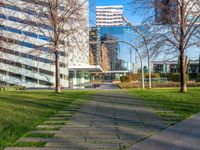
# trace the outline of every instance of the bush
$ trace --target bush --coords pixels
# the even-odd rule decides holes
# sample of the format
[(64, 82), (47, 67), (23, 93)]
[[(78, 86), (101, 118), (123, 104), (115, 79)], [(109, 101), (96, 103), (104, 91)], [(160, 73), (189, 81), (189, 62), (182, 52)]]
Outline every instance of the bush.
[[(174, 74), (172, 76), (172, 81), (175, 82), (180, 82), (180, 74), (178, 73)], [(189, 76), (190, 75), (186, 74), (186, 81), (189, 81)]]
[(196, 82), (200, 82), (200, 73), (190, 73), (189, 76), (190, 79), (196, 81)]
[(176, 74), (172, 74), (172, 78), (171, 81), (175, 82), (179, 82), (180, 80), (180, 74), (178, 73), (174, 73)]
[(189, 73), (189, 76), (190, 80), (196, 80), (199, 73)]
[(142, 86), (138, 83), (134, 83), (122, 82), (124, 83), (119, 83), (118, 86), (119, 88), (124, 89), (136, 88), (140, 88)]
[(0, 91), (10, 91), (21, 90), (25, 90), (25, 87), (23, 86), (0, 86)]
[[(161, 74), (160, 76), (163, 78), (167, 78), (168, 81), (179, 82), (180, 82), (180, 74), (178, 73), (169, 73), (165, 74)], [(190, 75), (186, 74), (186, 81), (189, 81), (189, 76)]]
[[(141, 74), (131, 74), (130, 77), (131, 77), (131, 81), (137, 81), (141, 80)], [(160, 74), (156, 73), (154, 73), (150, 75), (152, 76), (150, 77), (155, 78), (160, 78)], [(144, 75), (145, 78), (149, 78), (149, 75), (147, 74)]]
[[(151, 74), (151, 78), (160, 78), (160, 74), (156, 73), (152, 73), (154, 74)], [(145, 78), (149, 78), (149, 74), (145, 74)]]
[(121, 76), (120, 79), (121, 82), (131, 82), (131, 77), (127, 75), (125, 76)]
[[(165, 83), (152, 83), (152, 88), (167, 88), (180, 87), (180, 83), (176, 82), (167, 82)], [(121, 83), (117, 85), (119, 86), (118, 87), (122, 89), (138, 88), (141, 88), (141, 83)], [(192, 82), (194, 83), (188, 83), (187, 86), (190, 87), (200, 87), (200, 83), (198, 83)], [(146, 85), (145, 83), (145, 87), (148, 87), (147, 83)]]
[(195, 81), (198, 82), (200, 82), (200, 73), (198, 73), (198, 74)]
[(131, 77), (131, 81), (139, 81), (141, 77), (141, 74), (131, 74), (130, 77)]

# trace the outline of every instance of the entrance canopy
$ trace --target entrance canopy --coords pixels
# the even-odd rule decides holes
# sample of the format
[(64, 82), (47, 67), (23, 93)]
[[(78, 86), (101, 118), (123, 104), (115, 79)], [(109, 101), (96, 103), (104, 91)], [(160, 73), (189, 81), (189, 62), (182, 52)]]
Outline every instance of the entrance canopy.
[(121, 70), (117, 71), (107, 71), (103, 73), (130, 73), (130, 71), (124, 70), (119, 71)]
[(85, 65), (81, 66), (73, 66), (68, 68), (71, 70), (73, 70), (86, 72), (99, 73), (103, 73), (104, 72), (100, 65)]

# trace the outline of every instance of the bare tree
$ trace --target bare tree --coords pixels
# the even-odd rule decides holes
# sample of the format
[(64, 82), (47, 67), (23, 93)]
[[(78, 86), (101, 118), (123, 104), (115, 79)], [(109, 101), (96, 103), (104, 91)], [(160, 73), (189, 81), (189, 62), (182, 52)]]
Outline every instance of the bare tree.
[(200, 19), (200, 0), (144, 0), (140, 0), (140, 2), (133, 0), (134, 2), (138, 2), (137, 7), (144, 5), (143, 6), (144, 12), (152, 12), (148, 16), (146, 20), (152, 20), (152, 24), (157, 31), (157, 37), (160, 37), (158, 42), (165, 43), (163, 50), (167, 51), (167, 53), (171, 54), (175, 53), (179, 55), (180, 59), (180, 78), (181, 84), (180, 91), (184, 93), (187, 92), (186, 77), (186, 70), (188, 62), (186, 55), (186, 50), (191, 47), (198, 44), (199, 42)]
[(87, 11), (85, 6), (87, 5), (87, 0), (25, 0), (32, 4), (29, 9), (35, 11), (35, 19), (36, 25), (34, 29), (37, 33), (44, 35), (42, 36), (48, 37), (49, 41), (44, 44), (39, 45), (36, 50), (41, 50), (48, 47), (50, 53), (54, 56), (55, 64), (55, 92), (60, 94), (60, 56), (69, 56), (69, 51), (74, 49), (74, 47), (78, 47), (83, 49), (83, 45), (81, 41), (80, 37), (88, 37), (87, 31), (88, 32), (86, 16), (87, 15)]

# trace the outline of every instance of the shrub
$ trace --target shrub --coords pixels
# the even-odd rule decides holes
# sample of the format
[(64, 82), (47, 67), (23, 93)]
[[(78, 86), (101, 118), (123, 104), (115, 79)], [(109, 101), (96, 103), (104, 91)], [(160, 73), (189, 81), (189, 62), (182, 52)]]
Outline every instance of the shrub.
[(196, 82), (200, 82), (200, 73), (190, 73), (189, 76), (190, 79), (196, 81)]
[(136, 88), (140, 88), (142, 86), (138, 83), (134, 83), (122, 82), (124, 83), (119, 83), (118, 86), (119, 88), (124, 89)]
[[(152, 88), (167, 88), (176, 87), (180, 87), (180, 83), (176, 82), (167, 82), (165, 83), (154, 83), (152, 84)], [(118, 84), (118, 87), (122, 89), (138, 88), (141, 88), (141, 84), (139, 83), (122, 83)], [(188, 83), (187, 86), (190, 87), (200, 87), (200, 83), (191, 82), (193, 83)], [(148, 87), (147, 83), (146, 85), (145, 83), (145, 87)]]
[(199, 73), (189, 73), (189, 78), (192, 80), (196, 80)]
[[(168, 73), (164, 74), (159, 75), (163, 78), (167, 78), (168, 81), (179, 82), (180, 82), (180, 74), (178, 73)], [(186, 81), (189, 81), (189, 76), (190, 75), (186, 74)]]
[(160, 74), (152, 74), (152, 78), (160, 78)]
[(198, 73), (198, 74), (195, 81), (198, 82), (200, 82), (200, 73)]
[(176, 74), (172, 74), (172, 80), (171, 81), (175, 82), (179, 82), (180, 80), (180, 74), (178, 73), (174, 73)]
[[(152, 73), (154, 74), (151, 74), (151, 78), (160, 78), (160, 74), (156, 73)], [(149, 78), (149, 74), (145, 74), (145, 78)]]
[(126, 75), (127, 76), (121, 76), (120, 79), (121, 82), (130, 82), (131, 80), (130, 76)]
[(141, 74), (131, 74), (130, 77), (131, 77), (131, 81), (136, 81), (140, 80), (141, 76)]
[(171, 81), (172, 79), (172, 73), (165, 73), (163, 74), (164, 73), (160, 74), (161, 78), (167, 78), (167, 80)]
[(0, 91), (10, 91), (21, 90), (25, 90), (25, 87), (23, 86), (0, 86)]
[[(131, 81), (137, 81), (141, 80), (141, 74), (131, 74), (130, 77), (131, 77)], [(150, 77), (155, 78), (160, 78), (160, 74), (156, 73), (154, 73), (150, 75), (152, 76)], [(149, 75), (147, 74), (144, 75), (145, 78), (149, 78)]]

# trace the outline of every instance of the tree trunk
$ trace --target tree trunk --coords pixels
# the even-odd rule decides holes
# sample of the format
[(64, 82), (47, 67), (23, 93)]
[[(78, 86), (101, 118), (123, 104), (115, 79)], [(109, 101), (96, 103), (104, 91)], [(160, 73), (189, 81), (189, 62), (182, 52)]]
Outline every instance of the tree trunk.
[(185, 60), (184, 53), (181, 53), (180, 56), (180, 81), (181, 85), (180, 90), (181, 93), (187, 93), (187, 89), (186, 78), (186, 69)]
[(60, 72), (59, 57), (59, 52), (57, 51), (55, 51), (55, 92), (59, 94), (60, 92)]
[(185, 2), (186, 1), (182, 0), (180, 4), (181, 4), (180, 7), (180, 40), (179, 45), (180, 43), (179, 47), (180, 57), (180, 81), (181, 87), (180, 92), (183, 93), (187, 93), (186, 76), (186, 63), (184, 54), (185, 52), (185, 31), (186, 27), (185, 14), (186, 13), (185, 6)]

